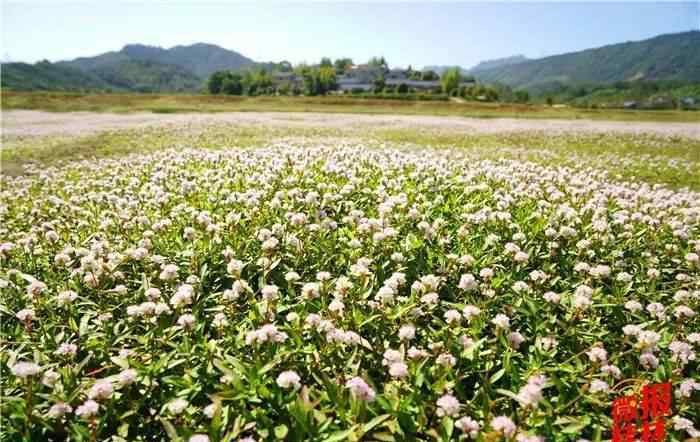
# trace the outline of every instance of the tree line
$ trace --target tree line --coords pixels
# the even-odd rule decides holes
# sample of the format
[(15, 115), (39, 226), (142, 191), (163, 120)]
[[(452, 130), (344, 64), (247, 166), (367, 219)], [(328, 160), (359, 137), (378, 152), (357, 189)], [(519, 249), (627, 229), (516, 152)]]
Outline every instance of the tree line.
[[(338, 89), (337, 77), (344, 74), (354, 65), (351, 58), (339, 58), (334, 61), (327, 57), (323, 57), (318, 65), (312, 66), (305, 64), (294, 66), (290, 62), (270, 63), (251, 69), (240, 71), (216, 71), (207, 80), (207, 89), (210, 94), (257, 96), (255, 95), (306, 95), (311, 96), (324, 95)], [(441, 76), (431, 70), (420, 71), (414, 70), (409, 66), (407, 70), (407, 80), (438, 81), (437, 86), (428, 92), (419, 92), (404, 83), (393, 85), (387, 84), (384, 73), (390, 69), (385, 57), (373, 57), (367, 62), (367, 66), (380, 68), (382, 73), (373, 80), (370, 94), (386, 97), (426, 96), (461, 97), (468, 100), (497, 101), (502, 98), (507, 98), (512, 101), (528, 102), (529, 97), (525, 91), (512, 92), (507, 86), (489, 86), (477, 83), (472, 76), (465, 76), (459, 68), (446, 69)], [(348, 92), (357, 95), (367, 95), (367, 91), (357, 89)], [(284, 81), (285, 76), (298, 78), (302, 81)], [(279, 81), (275, 81), (275, 76), (280, 77)]]

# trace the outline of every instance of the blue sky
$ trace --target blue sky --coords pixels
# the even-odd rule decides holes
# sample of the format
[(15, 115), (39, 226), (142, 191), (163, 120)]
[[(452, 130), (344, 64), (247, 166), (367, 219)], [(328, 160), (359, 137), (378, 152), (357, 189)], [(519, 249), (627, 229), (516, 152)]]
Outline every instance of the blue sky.
[(260, 1), (255, 3), (227, 2), (89, 1), (77, 2), (53, 1), (2, 1), (2, 58), (15, 61), (60, 60), (118, 50), (126, 43), (141, 43), (166, 47), (197, 42), (213, 43), (239, 52), (257, 61), (315, 62), (322, 56), (348, 56), (361, 63), (373, 55), (383, 55), (394, 66), (457, 65), (469, 67), (482, 60), (518, 54), (539, 57), (631, 40), (638, 40), (661, 34), (698, 29), (700, 25), (700, 0), (682, 3), (658, 2), (633, 3), (573, 2), (464, 2), (356, 3), (324, 2), (302, 3)]

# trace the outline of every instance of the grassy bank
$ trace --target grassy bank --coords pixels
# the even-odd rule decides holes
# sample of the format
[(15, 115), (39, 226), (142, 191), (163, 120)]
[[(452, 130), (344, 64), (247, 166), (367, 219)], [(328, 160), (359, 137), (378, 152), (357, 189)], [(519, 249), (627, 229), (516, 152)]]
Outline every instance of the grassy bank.
[(652, 111), (556, 108), (541, 105), (466, 102), (414, 101), (344, 97), (247, 97), (195, 95), (101, 94), (2, 92), (2, 110), (24, 109), (60, 112), (81, 111), (125, 113), (130, 112), (174, 113), (181, 112), (201, 112), (264, 111), (348, 113), (457, 116), (480, 118), (541, 118), (634, 121), (700, 122), (700, 112), (686, 111)]

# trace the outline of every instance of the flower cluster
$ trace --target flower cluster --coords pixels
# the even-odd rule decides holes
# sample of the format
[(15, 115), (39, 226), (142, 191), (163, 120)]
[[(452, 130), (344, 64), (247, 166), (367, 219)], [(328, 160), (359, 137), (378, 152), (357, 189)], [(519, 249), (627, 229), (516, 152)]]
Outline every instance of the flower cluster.
[(678, 440), (699, 435), (700, 259), (700, 194), (640, 182), (625, 183), (591, 167), (547, 167), (517, 160), (475, 160), (462, 151), (397, 148), (372, 149), (345, 141), (332, 146), (302, 146), (287, 141), (261, 149), (216, 151), (184, 149), (67, 164), (29, 176), (3, 178), (0, 218), (1, 384), (4, 399), (0, 423), (8, 440), (264, 440), (387, 439), (390, 432), (396, 440), (450, 439), (539, 441), (608, 438), (609, 404), (616, 395), (635, 394), (648, 382), (669, 381), (674, 387), (673, 418), (667, 429)]

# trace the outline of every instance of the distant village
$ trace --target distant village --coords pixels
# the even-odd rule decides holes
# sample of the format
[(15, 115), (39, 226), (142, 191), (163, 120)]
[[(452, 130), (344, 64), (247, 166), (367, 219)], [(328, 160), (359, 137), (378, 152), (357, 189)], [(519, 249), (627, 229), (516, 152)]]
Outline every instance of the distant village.
[[(438, 91), (441, 87), (440, 77), (432, 71), (422, 71), (429, 74), (422, 76), (434, 79), (415, 79), (416, 70), (398, 68), (390, 69), (381, 65), (360, 64), (348, 66), (343, 73), (336, 76), (336, 90), (341, 93), (348, 92), (369, 92), (373, 90), (378, 80), (383, 79), (384, 84), (390, 88), (397, 88), (403, 85), (407, 88), (419, 91)], [(278, 88), (286, 86), (291, 89), (295, 87), (302, 88), (304, 84), (304, 77), (294, 72), (273, 72), (272, 77), (272, 82)], [(459, 87), (474, 85), (476, 81), (472, 78), (460, 78)]]

